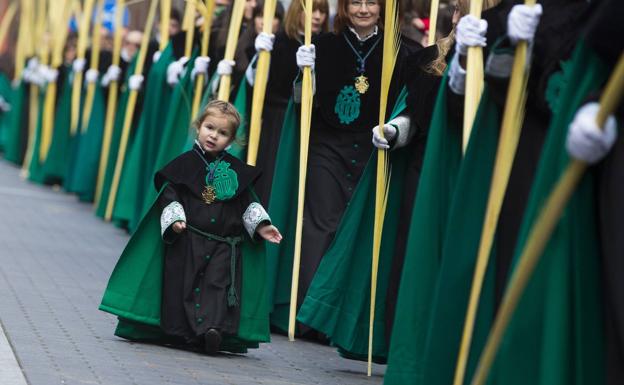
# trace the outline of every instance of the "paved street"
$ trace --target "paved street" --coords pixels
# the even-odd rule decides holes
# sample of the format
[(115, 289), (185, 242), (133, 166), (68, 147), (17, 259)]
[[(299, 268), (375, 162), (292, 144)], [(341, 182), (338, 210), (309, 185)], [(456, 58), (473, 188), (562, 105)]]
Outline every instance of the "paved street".
[[(175, 384), (290, 384), (381, 384), (384, 366), (374, 366), (374, 377), (366, 377), (366, 363), (341, 359), (332, 347), (299, 341), (290, 344), (284, 336), (274, 335), (273, 341), (246, 355), (220, 355), (215, 357), (153, 345), (128, 342), (113, 336), (116, 318), (97, 309), (109, 275), (128, 238), (125, 232), (93, 216), (91, 205), (81, 203), (73, 196), (21, 180), (17, 168), (0, 159), (0, 324), (9, 343), (4, 345), (0, 329), (0, 385), (16, 385), (26, 383), (31, 385), (80, 384), (140, 385)], [(20, 383), (19, 367), (24, 375)]]

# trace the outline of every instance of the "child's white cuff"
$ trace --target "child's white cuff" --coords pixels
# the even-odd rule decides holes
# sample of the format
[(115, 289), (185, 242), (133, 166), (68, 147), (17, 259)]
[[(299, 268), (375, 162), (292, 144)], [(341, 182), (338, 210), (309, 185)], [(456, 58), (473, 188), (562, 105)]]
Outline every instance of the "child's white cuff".
[(254, 238), (254, 235), (259, 225), (264, 222), (268, 222), (270, 225), (271, 221), (268, 214), (261, 204), (257, 202), (252, 202), (247, 208), (243, 214), (242, 218), (244, 226), (246, 230), (252, 239)]
[(163, 209), (160, 220), (161, 226), (161, 236), (165, 236), (165, 231), (174, 223), (178, 221), (186, 222), (186, 217), (183, 206), (177, 201), (173, 201)]

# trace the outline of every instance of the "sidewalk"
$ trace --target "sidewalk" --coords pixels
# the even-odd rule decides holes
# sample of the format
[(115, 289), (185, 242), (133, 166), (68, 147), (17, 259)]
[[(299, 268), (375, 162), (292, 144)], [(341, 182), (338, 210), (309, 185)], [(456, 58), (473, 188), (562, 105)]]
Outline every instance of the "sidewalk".
[(283, 336), (273, 335), (273, 341), (246, 355), (221, 355), (214, 357), (147, 344), (132, 343), (113, 336), (116, 318), (97, 309), (108, 278), (128, 238), (124, 231), (102, 221), (93, 215), (91, 206), (78, 202), (73, 196), (21, 180), (18, 169), (0, 159), (0, 324), (8, 340), (3, 341), (0, 328), (0, 385), (104, 384), (119, 385), (200, 384), (204, 385), (221, 384), (243, 385), (250, 384), (290, 385), (297, 384), (381, 384), (385, 366), (374, 365), (373, 377), (366, 377), (366, 363), (341, 359), (333, 348), (301, 341), (291, 343)]

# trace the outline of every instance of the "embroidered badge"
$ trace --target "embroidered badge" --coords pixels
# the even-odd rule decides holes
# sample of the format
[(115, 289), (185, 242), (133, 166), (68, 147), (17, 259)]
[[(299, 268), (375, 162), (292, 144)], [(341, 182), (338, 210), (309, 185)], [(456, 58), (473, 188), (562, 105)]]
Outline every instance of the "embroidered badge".
[(569, 76), (570, 69), (571, 65), (571, 61), (561, 61), (560, 64), (561, 70), (554, 73), (550, 76), (548, 80), (547, 85), (545, 92), (545, 98), (551, 111), (554, 112), (558, 110), (559, 106), (560, 94), (562, 90), (563, 90)]
[(337, 114), (341, 124), (349, 124), (359, 117), (360, 113), (360, 106), (361, 104), (360, 95), (353, 85), (345, 85), (337, 96), (334, 112)]
[(236, 172), (230, 168), (230, 163), (222, 161), (216, 165), (216, 169), (214, 173), (214, 182), (213, 180), (217, 200), (226, 200), (234, 196), (238, 187), (238, 181)]

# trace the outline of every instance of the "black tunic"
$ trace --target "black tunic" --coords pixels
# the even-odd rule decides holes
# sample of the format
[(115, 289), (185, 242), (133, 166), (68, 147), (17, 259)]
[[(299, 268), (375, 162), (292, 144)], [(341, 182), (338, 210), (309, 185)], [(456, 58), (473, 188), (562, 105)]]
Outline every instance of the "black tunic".
[[(378, 122), (383, 45), (383, 33), (361, 42), (348, 30), (338, 34), (325, 34), (316, 39), (316, 90), (312, 121), (308, 162), (299, 290), (299, 304), (302, 301), (324, 254), (333, 239), (340, 220), (373, 150), (371, 139), (371, 130)], [(372, 48), (370, 55), (366, 60), (365, 73), (370, 85), (368, 91), (360, 97), (360, 115), (352, 121), (344, 123), (335, 111), (338, 96), (343, 88), (354, 84), (354, 78), (359, 75), (357, 59), (346, 39), (364, 56)], [(404, 58), (409, 50), (403, 42), (396, 65), (388, 99), (387, 117), (392, 109), (404, 82), (401, 77)]]
[[(226, 334), (237, 334), (240, 317), (240, 306), (228, 306), (228, 293), (231, 283), (231, 246), (227, 243), (215, 241), (190, 230), (177, 234), (169, 227), (162, 236), (167, 244), (164, 264), (161, 327), (166, 334), (180, 338), (187, 342), (194, 342), (210, 328), (215, 328)], [(253, 200), (250, 188), (257, 175), (255, 169), (226, 154), (222, 161), (228, 162), (237, 174), (239, 186), (231, 200), (216, 201), (208, 206), (202, 199), (202, 191), (205, 186), (206, 162), (211, 163), (215, 158), (201, 154), (195, 145), (193, 150), (184, 153), (172, 161), (155, 175), (156, 189), (165, 188), (159, 198), (159, 204), (162, 209), (176, 200), (185, 208), (187, 226), (192, 226), (204, 232), (224, 237), (242, 236), (244, 232), (242, 214)], [(240, 303), (242, 271), (240, 247), (236, 247), (235, 264), (235, 289)]]

